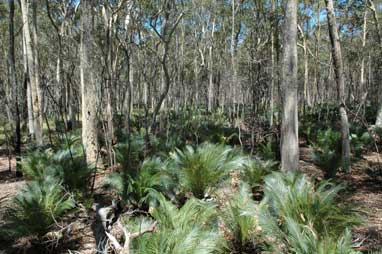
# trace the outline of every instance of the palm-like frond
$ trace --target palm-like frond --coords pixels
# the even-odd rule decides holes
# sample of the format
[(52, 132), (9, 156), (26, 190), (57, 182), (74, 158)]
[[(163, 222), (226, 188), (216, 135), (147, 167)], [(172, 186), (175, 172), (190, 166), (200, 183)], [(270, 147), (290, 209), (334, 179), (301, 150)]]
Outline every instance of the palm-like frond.
[(25, 158), (21, 162), (21, 167), (23, 172), (27, 177), (28, 179), (40, 181), (47, 177), (51, 177), (55, 178), (71, 191), (76, 191), (78, 190), (83, 191), (87, 189), (90, 177), (93, 169), (87, 165), (81, 145), (75, 145), (75, 141), (71, 140), (70, 147), (66, 147), (69, 145), (63, 145), (63, 149), (55, 151), (51, 149), (41, 150), (37, 150), (33, 152), (29, 152)]
[(165, 171), (163, 162), (158, 158), (151, 158), (144, 161), (137, 172), (125, 171), (109, 175), (104, 182), (104, 186), (112, 189), (125, 200), (135, 205), (140, 206), (145, 203), (146, 205), (152, 202), (156, 199), (150, 194), (152, 190), (156, 190), (166, 192), (171, 189), (173, 185), (171, 176)]
[(253, 159), (248, 159), (244, 165), (241, 170), (241, 179), (250, 185), (251, 189), (262, 184), (264, 179), (266, 175), (270, 174), (276, 167), (278, 163), (274, 161), (265, 161)]
[(241, 183), (238, 191), (233, 194), (233, 196), (229, 198), (227, 202), (222, 206), (220, 216), (219, 216), (223, 223), (225, 231), (225, 233), (229, 235), (232, 240), (233, 246), (230, 248), (241, 250), (248, 245), (255, 246), (255, 230), (258, 223), (256, 213), (257, 209), (251, 193), (250, 187), (245, 183)]
[(75, 204), (73, 199), (70, 195), (65, 193), (59, 182), (52, 178), (48, 177), (44, 180), (40, 181), (33, 181), (27, 184), (14, 199), (14, 207), (10, 208), (9, 213), (13, 226), (9, 233), (16, 236), (35, 234), (39, 236), (42, 236), (49, 231), (49, 228), (59, 216), (63, 215), (67, 211), (74, 208)]
[(340, 155), (341, 153), (341, 133), (328, 129), (324, 131), (318, 131), (317, 138), (317, 142), (313, 144), (313, 151), (311, 155), (313, 162), (317, 165), (323, 170), (325, 171), (326, 177), (330, 178), (335, 176), (338, 169), (341, 165), (342, 160)]
[(359, 253), (352, 248), (352, 241), (350, 232), (347, 229), (338, 239), (330, 237), (318, 237), (319, 232), (313, 231), (315, 230), (306, 225), (302, 225), (290, 218), (286, 218), (286, 230), (288, 233), (288, 243), (290, 247), (290, 251), (297, 254), (309, 254), (313, 253), (322, 254), (355, 254)]
[(27, 156), (21, 160), (20, 165), (23, 173), (27, 179), (36, 180), (43, 179), (45, 176), (50, 174), (52, 169), (51, 156), (51, 150), (42, 151), (38, 149), (34, 151), (28, 152)]
[[(187, 201), (183, 207), (179, 209), (165, 198), (162, 194), (157, 193), (157, 198), (159, 201), (160, 205), (152, 211), (152, 216), (158, 223), (157, 229), (155, 233), (147, 234), (134, 240), (133, 247), (136, 253), (149, 254), (195, 254), (204, 253), (202, 254), (217, 253), (224, 248), (224, 240), (219, 234), (216, 228), (216, 223), (213, 219), (216, 215), (215, 206), (193, 198)], [(142, 225), (142, 222), (138, 222), (138, 225)]]
[[(316, 187), (303, 175), (290, 173), (284, 174), (278, 173), (274, 173), (265, 178), (264, 191), (265, 197), (260, 206), (259, 220), (265, 233), (275, 237), (276, 246), (281, 246), (285, 244), (292, 248), (297, 248), (308, 249), (312, 246), (318, 246), (329, 239), (337, 240), (341, 234), (351, 227), (361, 223), (356, 211), (348, 206), (338, 205), (337, 195), (339, 191), (343, 190), (343, 186), (335, 186), (328, 182), (323, 182)], [(300, 243), (297, 247), (292, 245), (293, 238), (306, 237), (306, 243)], [(297, 251), (293, 253), (311, 253)], [(314, 244), (308, 242), (314, 239)], [(312, 232), (303, 233), (308, 230)]]
[(246, 159), (236, 151), (228, 146), (205, 143), (195, 149), (189, 145), (182, 151), (178, 149), (170, 155), (175, 167), (178, 171), (181, 186), (187, 191), (191, 191), (196, 198), (203, 198), (208, 187), (213, 187), (231, 170), (240, 169), (243, 165)]

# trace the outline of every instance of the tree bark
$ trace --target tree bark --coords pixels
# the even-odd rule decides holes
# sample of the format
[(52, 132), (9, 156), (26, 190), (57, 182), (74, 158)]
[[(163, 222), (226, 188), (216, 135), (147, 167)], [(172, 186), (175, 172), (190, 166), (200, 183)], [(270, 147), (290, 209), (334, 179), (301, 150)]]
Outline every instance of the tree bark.
[(94, 41), (92, 35), (93, 28), (92, 19), (92, 0), (81, 0), (82, 7), (81, 28), (80, 62), (80, 79), (81, 85), (82, 107), (82, 140), (86, 155), (86, 159), (89, 164), (96, 165), (97, 161), (98, 153), (97, 126), (97, 113), (96, 109), (97, 105), (97, 94), (94, 77), (93, 69), (93, 62), (92, 57)]
[(332, 56), (337, 86), (337, 95), (339, 104), (339, 108), (341, 123), (342, 147), (342, 159), (343, 167), (346, 172), (350, 172), (350, 149), (349, 130), (349, 126), (345, 103), (345, 87), (344, 72), (342, 58), (340, 43), (339, 38), (334, 11), (333, 0), (325, 0), (327, 11), (327, 17), (330, 39), (332, 47)]
[(283, 65), (282, 69), (283, 105), (282, 121), (281, 134), (281, 167), (282, 171), (291, 171), (298, 170), (299, 164), (298, 126), (298, 87), (297, 70), (298, 66), (297, 49), (297, 0), (288, 0), (285, 7), (284, 40)]
[(25, 38), (25, 45), (27, 60), (28, 75), (30, 84), (30, 90), (32, 102), (33, 114), (33, 121), (35, 138), (38, 145), (43, 145), (43, 139), (42, 124), (43, 120), (42, 115), (42, 102), (41, 104), (42, 95), (40, 86), (39, 81), (39, 74), (37, 50), (37, 40), (36, 19), (35, 2), (33, 2), (34, 15), (33, 22), (33, 38), (35, 44), (32, 45), (31, 35), (29, 26), (28, 7), (28, 0), (21, 0), (21, 6), (23, 26), (23, 31)]
[[(13, 99), (13, 103), (14, 107), (12, 111), (14, 123), (15, 132), (14, 143), (16, 159), (17, 162), (20, 160), (21, 150), (21, 138), (20, 119), (19, 98), (17, 82), (16, 76), (15, 57), (15, 51), (14, 36), (15, 38), (14, 29), (14, 13), (15, 9), (14, 0), (9, 0), (9, 48), (8, 57), (9, 71), (11, 87), (11, 98)], [(22, 172), (20, 171), (17, 163), (16, 166), (16, 176), (22, 176)]]

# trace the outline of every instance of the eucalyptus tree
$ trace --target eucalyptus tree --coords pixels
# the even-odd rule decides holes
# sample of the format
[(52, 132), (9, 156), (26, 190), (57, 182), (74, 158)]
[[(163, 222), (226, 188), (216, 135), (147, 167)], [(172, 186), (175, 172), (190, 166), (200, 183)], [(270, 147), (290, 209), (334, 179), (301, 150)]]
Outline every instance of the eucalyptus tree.
[(82, 141), (86, 155), (86, 159), (89, 164), (96, 164), (98, 157), (98, 146), (97, 123), (97, 95), (95, 75), (93, 69), (95, 64), (94, 53), (94, 39), (93, 12), (94, 2), (90, 0), (81, 0), (81, 7), (82, 11), (81, 16), (81, 33), (80, 56), (80, 74), (82, 111)]
[(288, 0), (285, 5), (284, 38), (284, 45), (282, 73), (283, 104), (282, 115), (281, 140), (281, 169), (284, 171), (290, 171), (297, 170), (299, 166), (299, 155), (298, 132), (298, 83), (297, 70), (298, 66), (297, 49), (297, 0)]
[(350, 142), (349, 123), (346, 109), (345, 94), (345, 84), (343, 64), (342, 55), (339, 36), (336, 21), (334, 9), (333, 0), (325, 0), (327, 11), (327, 17), (330, 39), (332, 47), (332, 56), (337, 86), (337, 94), (341, 124), (342, 146), (342, 161), (345, 171), (349, 172), (350, 168)]
[[(29, 13), (29, 0), (20, 0), (21, 6), (23, 28), (23, 32), (25, 47), (26, 62), (28, 71), (28, 77), (30, 85), (30, 92), (32, 100), (31, 106), (33, 107), (33, 128), (36, 141), (38, 145), (43, 145), (43, 125), (42, 92), (39, 75), (38, 55), (37, 46), (38, 48), (37, 29), (37, 2), (34, 0), (32, 3), (33, 11), (32, 32), (30, 28)], [(31, 33), (33, 38), (31, 38)]]

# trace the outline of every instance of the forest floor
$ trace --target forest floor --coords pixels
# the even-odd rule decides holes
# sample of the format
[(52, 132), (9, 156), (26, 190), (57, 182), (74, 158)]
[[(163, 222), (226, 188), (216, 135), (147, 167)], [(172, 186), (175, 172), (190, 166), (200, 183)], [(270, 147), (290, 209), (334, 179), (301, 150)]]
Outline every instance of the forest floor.
[[(377, 173), (378, 170), (382, 170), (382, 164), (377, 153), (371, 152), (363, 156), (363, 158), (352, 164), (352, 174), (350, 175), (340, 173), (335, 181), (347, 185), (346, 190), (341, 197), (343, 202), (354, 204), (355, 208), (359, 209), (364, 214), (365, 220), (362, 225), (354, 229), (354, 242), (360, 251), (367, 253), (371, 250), (378, 250), (382, 249), (382, 178), (381, 173)], [(95, 216), (94, 212), (87, 213), (85, 209), (79, 209), (76, 213), (68, 216), (66, 225), (70, 224), (71, 237), (69, 246), (65, 244), (67, 249), (72, 247), (78, 251), (71, 253), (78, 253), (89, 254), (94, 252), (95, 245), (94, 234), (94, 221)], [(10, 201), (25, 184), (23, 179), (16, 178), (15, 173), (15, 159), (12, 160), (12, 172), (8, 170), (9, 166), (7, 156), (0, 156), (0, 228), (5, 222), (3, 217), (6, 208)], [(302, 147), (300, 151), (301, 154), (300, 159), (301, 170), (316, 179), (319, 180), (323, 178), (322, 171), (309, 160), (310, 148)], [(12, 243), (0, 242), (0, 254), (7, 254)]]

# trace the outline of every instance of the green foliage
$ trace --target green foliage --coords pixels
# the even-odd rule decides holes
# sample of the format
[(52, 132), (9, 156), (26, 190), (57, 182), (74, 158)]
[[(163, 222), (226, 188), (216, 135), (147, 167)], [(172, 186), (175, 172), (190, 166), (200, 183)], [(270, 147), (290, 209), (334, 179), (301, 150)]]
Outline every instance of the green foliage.
[(91, 174), (94, 170), (87, 165), (83, 152), (82, 146), (79, 144), (78, 139), (71, 139), (58, 150), (56, 152), (50, 148), (43, 150), (38, 149), (35, 151), (29, 152), (25, 158), (21, 162), (21, 168), (26, 177), (32, 180), (40, 181), (48, 177), (53, 177), (55, 178), (71, 191), (87, 191)]
[(181, 186), (186, 191), (191, 191), (196, 198), (203, 198), (208, 190), (206, 189), (215, 187), (227, 174), (230, 170), (239, 169), (243, 166), (246, 159), (235, 150), (228, 146), (205, 143), (195, 148), (188, 146), (182, 151), (178, 149), (173, 153), (170, 154), (174, 166), (178, 173)]
[(331, 178), (335, 176), (339, 167), (341, 166), (341, 134), (331, 129), (328, 129), (323, 131), (318, 131), (317, 138), (317, 142), (313, 146), (313, 151), (311, 155), (313, 162), (321, 168), (325, 173), (326, 177)]
[(25, 158), (24, 157), (20, 163), (20, 164), (23, 174), (27, 179), (36, 180), (40, 180), (44, 178), (48, 175), (52, 175), (55, 170), (51, 168), (51, 156), (51, 152), (50, 150), (42, 151), (38, 149), (34, 151), (29, 152)]
[[(274, 173), (265, 179), (264, 191), (265, 197), (260, 206), (259, 220), (266, 235), (272, 236), (274, 240), (271, 244), (273, 248), (280, 250), (286, 248), (295, 253), (353, 253), (351, 252), (336, 252), (340, 250), (350, 249), (350, 243), (346, 240), (349, 236), (340, 237), (347, 229), (361, 222), (356, 212), (348, 206), (338, 205), (337, 194), (344, 188), (341, 186), (334, 186), (328, 182), (323, 182), (316, 187), (303, 175), (290, 173), (286, 174)], [(338, 247), (346, 244), (346, 248), (340, 248)], [(326, 247), (330, 249), (319, 250)]]
[(278, 163), (274, 161), (265, 161), (253, 159), (248, 159), (244, 165), (241, 170), (241, 179), (247, 183), (253, 189), (256, 187), (260, 186), (263, 182), (264, 177), (270, 173), (274, 170), (278, 169), (277, 168)]
[(264, 144), (259, 144), (258, 152), (257, 153), (262, 159), (272, 161), (276, 161), (276, 151), (278, 151), (278, 145), (273, 138), (272, 139), (268, 139), (266, 143)]
[(172, 179), (163, 168), (165, 164), (158, 158), (151, 158), (144, 161), (139, 169), (135, 172), (131, 170), (112, 174), (107, 177), (104, 182), (104, 186), (112, 189), (125, 201), (136, 206), (149, 205), (155, 201), (155, 197), (149, 194), (154, 190), (166, 192), (172, 188), (173, 184)]
[(319, 237), (320, 232), (315, 231), (307, 225), (302, 225), (290, 218), (286, 218), (285, 225), (288, 240), (289, 248), (292, 253), (301, 254), (309, 254), (313, 253), (320, 254), (353, 254), (360, 253), (352, 248), (352, 240), (350, 232), (351, 231), (345, 230), (344, 234), (337, 239), (330, 237)]
[(256, 209), (255, 203), (252, 197), (251, 191), (249, 186), (245, 183), (241, 183), (238, 191), (233, 194), (223, 206), (220, 213), (220, 217), (224, 226), (223, 226), (226, 232), (224, 232), (229, 234), (229, 238), (232, 239), (231, 250), (242, 251), (246, 248), (255, 246), (255, 230), (257, 225), (257, 218), (252, 214)]
[(351, 148), (353, 152), (353, 153), (357, 158), (361, 157), (362, 153), (372, 144), (373, 140), (369, 133), (368, 132), (364, 132), (364, 133), (360, 135), (355, 133), (352, 133), (350, 137), (351, 144)]
[[(159, 201), (160, 205), (154, 209), (151, 214), (154, 219), (158, 222), (157, 228), (155, 232), (141, 236), (133, 240), (133, 249), (134, 253), (151, 254), (181, 254), (218, 253), (224, 248), (225, 244), (224, 240), (217, 230), (217, 222), (213, 219), (217, 216), (215, 206), (193, 198), (187, 201), (183, 207), (179, 209), (169, 201), (167, 201), (163, 195), (157, 193), (157, 198)], [(142, 228), (149, 224), (146, 220), (138, 219), (130, 222), (127, 226), (129, 230), (133, 229)]]
[(57, 219), (70, 209), (74, 208), (75, 204), (73, 198), (68, 194), (64, 190), (58, 181), (48, 176), (46, 179), (39, 181), (33, 181), (27, 184), (13, 200), (14, 204), (9, 210), (9, 217), (12, 223), (12, 228), (7, 232), (13, 236), (36, 235), (40, 237), (47, 233), (50, 227), (55, 221)]
[(122, 168), (127, 169), (139, 164), (139, 161), (143, 158), (145, 146), (145, 143), (144, 134), (138, 132), (133, 134), (130, 137), (130, 142), (120, 143), (117, 144), (115, 148), (116, 159), (119, 164), (121, 164)]

